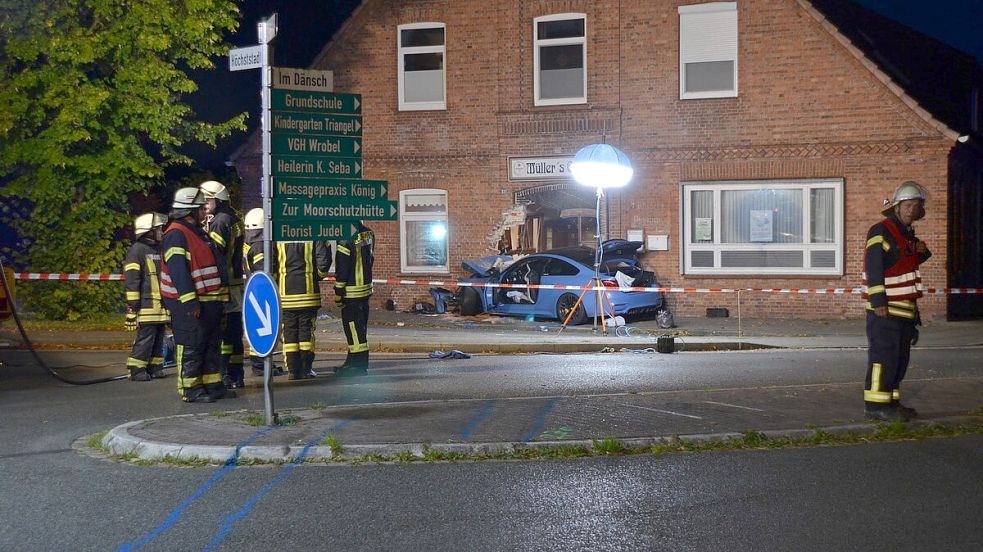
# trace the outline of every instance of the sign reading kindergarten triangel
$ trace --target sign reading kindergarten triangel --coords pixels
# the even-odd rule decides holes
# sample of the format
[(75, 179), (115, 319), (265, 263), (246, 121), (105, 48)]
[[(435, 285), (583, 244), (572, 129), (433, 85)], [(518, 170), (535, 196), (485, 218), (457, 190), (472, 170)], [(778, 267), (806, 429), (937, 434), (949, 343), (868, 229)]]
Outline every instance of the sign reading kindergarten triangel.
[(352, 237), (357, 229), (356, 220), (397, 220), (398, 204), (386, 197), (388, 182), (363, 179), (362, 146), (362, 97), (358, 94), (332, 92), (333, 79), (324, 72), (274, 67), (271, 100), (271, 171), (273, 179), (273, 240), (337, 239), (342, 240)]

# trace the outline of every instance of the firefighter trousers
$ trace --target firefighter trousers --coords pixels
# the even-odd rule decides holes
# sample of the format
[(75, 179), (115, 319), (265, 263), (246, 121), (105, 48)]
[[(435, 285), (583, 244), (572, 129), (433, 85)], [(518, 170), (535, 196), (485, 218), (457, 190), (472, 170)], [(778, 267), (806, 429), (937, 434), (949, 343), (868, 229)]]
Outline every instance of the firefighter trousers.
[(282, 338), (285, 369), (295, 377), (306, 375), (313, 367), (315, 339), (314, 335), (316, 315), (318, 308), (314, 307), (307, 308), (287, 309), (282, 310), (283, 329)]
[(244, 351), (243, 340), (244, 332), (242, 318), (243, 289), (241, 285), (230, 285), (230, 300), (225, 307), (225, 328), (222, 336), (221, 347), (221, 374), (223, 378), (228, 377), (230, 381), (237, 382), (242, 380), (244, 376), (243, 362), (244, 358)]
[(136, 336), (127, 363), (131, 376), (143, 372), (151, 373), (162, 369), (163, 361), (163, 345), (166, 327), (166, 323), (139, 323)]
[(900, 400), (900, 385), (906, 374), (910, 356), (911, 344), (917, 333), (915, 321), (892, 316), (884, 318), (877, 317), (872, 311), (867, 311), (866, 330), (869, 345), (868, 352), (868, 363), (865, 381), (864, 400), (867, 405), (884, 405)]
[(342, 309), (342, 322), (348, 346), (348, 353), (344, 365), (361, 368), (368, 368), (369, 348), (367, 341), (367, 327), (369, 312), (369, 305), (368, 298), (360, 299), (345, 299)]
[(220, 373), (221, 362), (220, 347), (222, 333), (224, 307), (220, 302), (199, 302), (200, 308), (199, 318), (195, 318), (187, 306), (177, 301), (168, 300), (165, 305), (171, 313), (171, 323), (175, 342), (178, 379), (177, 388), (183, 400), (192, 400), (205, 392), (217, 398), (224, 396), (227, 390)]

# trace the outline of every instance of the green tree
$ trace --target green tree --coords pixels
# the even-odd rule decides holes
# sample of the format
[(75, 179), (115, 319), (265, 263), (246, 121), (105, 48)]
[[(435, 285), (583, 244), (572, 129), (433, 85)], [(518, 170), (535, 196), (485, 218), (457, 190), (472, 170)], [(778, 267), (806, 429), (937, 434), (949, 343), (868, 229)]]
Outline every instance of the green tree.
[[(202, 122), (182, 98), (198, 88), (188, 75), (191, 70), (214, 68), (213, 59), (225, 56), (229, 47), (223, 36), (237, 28), (239, 11), (235, 0), (0, 0), (0, 184), (0, 195), (29, 201), (35, 208), (29, 217), (10, 222), (21, 234), (34, 240), (25, 263), (34, 271), (75, 272), (118, 272), (126, 244), (113, 239), (114, 233), (131, 221), (126, 194), (146, 191), (163, 184), (165, 167), (190, 164), (192, 160), (178, 150), (189, 142), (202, 142), (214, 146), (217, 139), (244, 127), (245, 113), (218, 123)], [(117, 286), (58, 288), (47, 282), (44, 295), (29, 292), (32, 306), (47, 317), (74, 318), (82, 305), (89, 310), (108, 307), (121, 293)]]

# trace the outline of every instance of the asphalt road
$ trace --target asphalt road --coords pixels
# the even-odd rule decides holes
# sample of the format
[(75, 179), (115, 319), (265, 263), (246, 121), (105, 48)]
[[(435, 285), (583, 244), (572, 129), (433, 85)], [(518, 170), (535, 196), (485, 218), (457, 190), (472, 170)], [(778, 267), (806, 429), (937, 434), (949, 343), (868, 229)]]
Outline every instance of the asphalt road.
[[(122, 464), (72, 450), (77, 438), (135, 419), (225, 408), (262, 408), (262, 394), (252, 388), (240, 398), (208, 406), (179, 403), (172, 378), (148, 383), (119, 382), (81, 387), (62, 385), (26, 363), (26, 355), (5, 353), (0, 371), (0, 509), (2, 550), (236, 550), (419, 550), (638, 550), (861, 550), (885, 547), (897, 550), (979, 550), (983, 544), (983, 436), (898, 443), (806, 449), (584, 459), (560, 461), (359, 465), (302, 465), (187, 468)], [(456, 361), (392, 357), (379, 360), (377, 374), (359, 383), (330, 382), (277, 387), (277, 407), (475, 397), (503, 397), (856, 383), (862, 378), (865, 351), (776, 351), (732, 353), (488, 356)], [(980, 377), (981, 349), (918, 350), (909, 377), (949, 380)], [(45, 353), (45, 358), (57, 365), (119, 363), (118, 353)], [(63, 372), (76, 377), (111, 374), (116, 370), (72, 368)]]

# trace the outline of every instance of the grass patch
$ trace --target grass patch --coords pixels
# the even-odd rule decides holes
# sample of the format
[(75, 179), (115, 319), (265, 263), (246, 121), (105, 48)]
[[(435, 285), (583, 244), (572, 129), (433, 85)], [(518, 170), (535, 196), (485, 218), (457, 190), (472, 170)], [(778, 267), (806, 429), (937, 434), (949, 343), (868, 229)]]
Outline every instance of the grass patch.
[(104, 446), (102, 442), (103, 438), (111, 431), (107, 429), (103, 431), (89, 436), (86, 440), (86, 446), (91, 449), (103, 452), (108, 452)]
[(328, 446), (331, 453), (332, 457), (339, 457), (343, 452), (343, 448), (341, 443), (339, 439), (333, 434), (328, 434), (321, 440), (321, 444)]
[(265, 413), (261, 413), (253, 411), (247, 411), (245, 417), (244, 422), (248, 425), (255, 427), (262, 427), (266, 426), (266, 420)]
[(317, 411), (322, 411), (326, 409), (328, 407), (322, 402), (314, 402), (310, 407), (312, 410)]
[(227, 411), (221, 411), (217, 410), (209, 413), (210, 416), (217, 417), (226, 417), (230, 415), (231, 414)]
[(622, 455), (629, 449), (623, 445), (620, 441), (612, 437), (607, 437), (599, 440), (593, 440), (593, 450), (595, 454), (608, 456), (611, 455)]
[[(287, 415), (279, 418), (279, 426), (288, 426), (295, 425), (303, 419), (299, 416), (293, 415)], [(265, 423), (265, 414), (264, 416), (264, 425)]]

